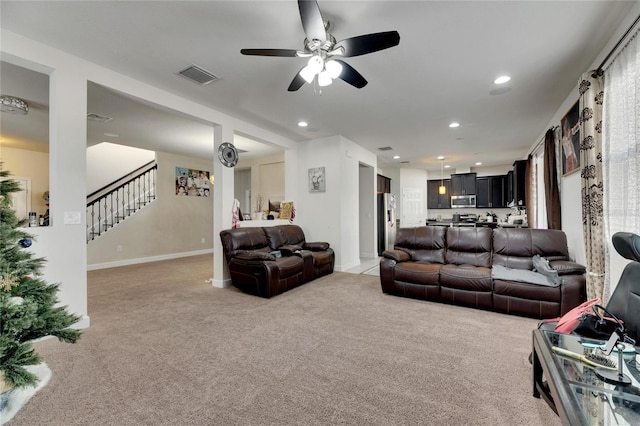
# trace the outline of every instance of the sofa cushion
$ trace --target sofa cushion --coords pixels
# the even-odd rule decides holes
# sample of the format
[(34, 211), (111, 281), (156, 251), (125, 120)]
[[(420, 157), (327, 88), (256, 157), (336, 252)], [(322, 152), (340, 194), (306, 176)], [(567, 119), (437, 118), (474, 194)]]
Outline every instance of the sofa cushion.
[(276, 264), (279, 270), (279, 275), (280, 279), (288, 278), (297, 274), (301, 274), (303, 270), (303, 262), (302, 258), (295, 256), (287, 256), (276, 259)]
[(492, 229), (485, 227), (478, 228), (456, 227), (449, 227), (446, 232), (446, 263), (451, 264), (460, 265), (464, 264), (482, 267), (490, 267), (491, 263), (491, 247)]
[(494, 294), (528, 300), (532, 300), (554, 302), (559, 302), (561, 298), (561, 291), (560, 286), (543, 286), (521, 282), (511, 281), (506, 281), (498, 279), (494, 280), (493, 289)]
[(502, 228), (497, 228), (493, 230), (493, 263), (512, 268), (532, 270), (533, 266), (532, 257), (537, 254), (545, 258), (551, 262), (557, 260), (569, 260), (566, 236), (564, 232), (559, 230), (517, 228), (504, 229)]
[(325, 250), (327, 251), (312, 251), (312, 256), (314, 260), (314, 265), (317, 267), (325, 265), (331, 265), (334, 261), (334, 256), (333, 251)]
[(492, 284), (491, 269), (486, 267), (478, 267), (471, 265), (462, 265), (444, 264), (440, 270), (440, 286), (478, 292), (492, 292)]
[(305, 243), (305, 236), (303, 231), (298, 225), (278, 225), (271, 227), (265, 227), (261, 228), (266, 236), (269, 245), (273, 250), (278, 249), (282, 246), (287, 246), (287, 245), (303, 247)]
[(424, 227), (400, 228), (397, 233), (394, 248), (400, 250), (404, 251), (409, 254), (411, 260), (422, 262), (439, 263), (441, 264), (445, 262), (445, 238), (446, 228), (438, 226), (422, 226)]
[(418, 262), (403, 262), (395, 265), (394, 274), (394, 280), (407, 283), (426, 285), (438, 285), (439, 281), (439, 272), (442, 265), (438, 264)]
[(224, 252), (227, 262), (236, 254), (259, 249), (263, 249), (267, 252), (270, 252), (268, 240), (260, 227), (248, 227), (246, 228), (239, 228), (220, 231), (221, 240)]

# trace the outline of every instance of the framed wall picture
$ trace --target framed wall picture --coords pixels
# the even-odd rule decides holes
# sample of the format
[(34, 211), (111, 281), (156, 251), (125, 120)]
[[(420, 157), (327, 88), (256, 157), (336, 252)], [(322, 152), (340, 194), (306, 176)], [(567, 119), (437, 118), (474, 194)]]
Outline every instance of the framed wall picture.
[(279, 216), (280, 219), (291, 219), (292, 217), (293, 206), (293, 202), (282, 202), (281, 204), (281, 208)]
[(578, 100), (561, 120), (561, 140), (562, 162), (562, 176), (570, 174), (576, 171), (580, 168), (580, 133), (579, 110), (579, 103)]
[(210, 197), (210, 191), (211, 175), (209, 171), (197, 170), (184, 167), (176, 167), (176, 195), (187, 196), (191, 196)]
[(308, 169), (308, 174), (309, 192), (325, 192), (326, 187), (325, 176), (325, 167), (319, 167), (313, 168)]

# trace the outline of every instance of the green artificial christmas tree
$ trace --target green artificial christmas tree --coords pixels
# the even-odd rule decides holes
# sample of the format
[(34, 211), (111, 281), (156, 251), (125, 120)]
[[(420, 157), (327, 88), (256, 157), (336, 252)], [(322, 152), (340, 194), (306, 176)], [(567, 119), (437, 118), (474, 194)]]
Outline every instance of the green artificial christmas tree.
[(0, 393), (14, 388), (35, 385), (39, 379), (24, 367), (41, 363), (41, 356), (34, 351), (31, 341), (46, 336), (56, 336), (60, 341), (75, 343), (80, 336), (80, 331), (69, 327), (81, 318), (69, 313), (64, 306), (59, 306), (57, 298), (58, 285), (46, 283), (39, 275), (45, 260), (37, 257), (25, 249), (30, 246), (33, 237), (21, 228), (27, 224), (27, 219), (19, 220), (11, 206), (10, 194), (20, 190), (18, 182), (9, 178), (9, 172), (2, 169), (0, 162)]

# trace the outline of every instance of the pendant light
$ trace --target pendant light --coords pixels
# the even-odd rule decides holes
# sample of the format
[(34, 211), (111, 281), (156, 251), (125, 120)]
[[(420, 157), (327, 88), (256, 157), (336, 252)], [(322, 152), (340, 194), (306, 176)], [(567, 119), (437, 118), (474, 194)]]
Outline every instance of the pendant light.
[(441, 163), (441, 184), (438, 189), (438, 193), (441, 195), (445, 195), (446, 193), (446, 187), (444, 186), (443, 179), (444, 161), (444, 157), (442, 157), (441, 159), (440, 157)]

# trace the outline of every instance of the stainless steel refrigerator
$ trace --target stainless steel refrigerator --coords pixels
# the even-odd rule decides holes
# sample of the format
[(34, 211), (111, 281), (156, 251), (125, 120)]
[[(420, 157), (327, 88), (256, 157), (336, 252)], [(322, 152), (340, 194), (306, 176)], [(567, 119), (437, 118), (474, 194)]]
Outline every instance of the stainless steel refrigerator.
[(382, 252), (388, 249), (392, 249), (394, 245), (396, 236), (396, 195), (389, 193), (380, 193), (378, 197), (378, 256), (382, 255)]

